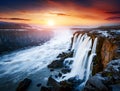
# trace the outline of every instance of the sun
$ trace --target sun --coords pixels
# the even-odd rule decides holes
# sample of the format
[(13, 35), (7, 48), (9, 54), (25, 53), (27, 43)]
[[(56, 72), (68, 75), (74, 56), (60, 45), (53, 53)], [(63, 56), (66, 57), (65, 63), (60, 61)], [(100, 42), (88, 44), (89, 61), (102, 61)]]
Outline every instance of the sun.
[(52, 20), (48, 20), (47, 22), (48, 26), (54, 26), (55, 24), (56, 23)]

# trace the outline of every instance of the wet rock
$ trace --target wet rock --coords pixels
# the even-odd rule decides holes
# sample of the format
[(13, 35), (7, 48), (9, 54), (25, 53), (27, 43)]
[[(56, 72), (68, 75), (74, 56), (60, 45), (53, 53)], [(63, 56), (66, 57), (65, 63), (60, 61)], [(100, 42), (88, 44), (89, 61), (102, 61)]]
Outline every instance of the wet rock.
[(72, 57), (73, 56), (73, 52), (71, 51), (67, 52), (63, 52), (57, 56), (57, 58), (66, 59), (64, 58)]
[(50, 76), (48, 79), (47, 85), (49, 86), (53, 86), (58, 87), (59, 85), (59, 84), (55, 79)]
[(54, 69), (50, 69), (51, 72), (55, 70)]
[(62, 77), (62, 73), (59, 72), (58, 77)]
[(72, 70), (69, 68), (64, 68), (60, 71), (65, 74), (70, 72)]
[(108, 63), (114, 58), (116, 49), (117, 49), (117, 47), (114, 43), (113, 45), (113, 41), (111, 42), (110, 40), (106, 39), (105, 39), (102, 46), (101, 53), (101, 58), (104, 69)]
[(68, 82), (72, 83), (75, 87), (76, 86), (83, 82), (83, 80), (81, 80), (76, 77), (72, 77), (68, 79)]
[(52, 91), (51, 88), (52, 87), (48, 87), (42, 86), (40, 91)]
[(112, 85), (109, 87), (109, 91), (120, 91), (120, 84), (114, 84), (116, 85)]
[(73, 65), (73, 59), (69, 58), (68, 58), (64, 60), (64, 66), (67, 68), (69, 68), (72, 63)]
[(39, 83), (38, 82), (37, 87), (39, 87), (43, 84)]
[(25, 78), (24, 80), (20, 82), (16, 90), (17, 91), (26, 91), (30, 85), (32, 81), (31, 79)]
[[(89, 80), (88, 80), (84, 90), (87, 91), (110, 91), (111, 88), (114, 89), (115, 89), (115, 87), (117, 84), (120, 84), (120, 68), (119, 70), (120, 64), (120, 59), (116, 60), (113, 60), (108, 63), (106, 68), (101, 72), (100, 73), (93, 76), (94, 77), (89, 78)], [(113, 87), (110, 86), (115, 86)], [(115, 90), (111, 90), (113, 91)]]
[(41, 89), (41, 91), (72, 91), (73, 90), (72, 85), (70, 82), (66, 81), (61, 81), (60, 83), (55, 80), (55, 79), (50, 76), (48, 80), (47, 85), (45, 88), (44, 85)]
[(108, 77), (111, 78), (111, 82), (110, 80), (109, 83), (113, 84), (111, 83), (117, 84), (115, 83), (120, 83), (120, 68), (119, 70), (120, 66), (120, 60), (114, 60), (109, 63), (108, 64), (106, 68), (102, 73), (103, 78), (104, 77)]
[(53, 61), (50, 65), (49, 63), (48, 68), (62, 68), (63, 66), (63, 61), (65, 60), (57, 60)]
[(99, 35), (98, 40), (96, 50), (96, 55), (93, 59), (93, 65), (94, 63), (93, 68), (92, 74), (94, 75), (99, 72), (103, 70), (103, 66), (101, 58), (101, 50), (103, 43), (103, 42), (105, 38), (100, 36)]
[(60, 84), (60, 91), (72, 91), (73, 89), (73, 84), (67, 81), (61, 81)]
[(112, 39), (107, 38), (99, 36), (98, 39), (97, 47), (96, 50), (96, 54), (97, 54), (95, 58), (93, 60), (94, 66), (93, 64), (93, 69), (92, 74), (94, 75), (99, 72), (102, 71), (104, 70), (102, 69), (106, 69), (105, 68), (109, 62), (115, 58), (117, 54), (116, 55), (117, 46), (113, 41)]
[(55, 69), (64, 67), (64, 64), (63, 63), (65, 59), (73, 56), (73, 52), (69, 51), (68, 52), (64, 52), (58, 55), (57, 58), (60, 58), (58, 59), (53, 61), (48, 65), (48, 69), (49, 68)]
[(58, 78), (58, 75), (55, 75), (55, 78)]
[(89, 79), (84, 89), (84, 91), (108, 91), (108, 89), (103, 82), (103, 79), (99, 76), (93, 76), (93, 77)]

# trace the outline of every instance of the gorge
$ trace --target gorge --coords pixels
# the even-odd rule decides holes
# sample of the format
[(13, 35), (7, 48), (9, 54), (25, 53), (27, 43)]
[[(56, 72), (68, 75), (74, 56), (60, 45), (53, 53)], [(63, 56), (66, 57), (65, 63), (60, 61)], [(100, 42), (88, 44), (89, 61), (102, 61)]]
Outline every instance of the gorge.
[[(119, 91), (120, 87), (119, 85), (120, 81), (120, 60), (119, 62), (120, 56), (120, 36), (120, 28), (115, 29), (111, 27), (107, 28), (103, 27), (105, 28), (91, 28), (83, 29), (77, 28), (73, 29), (68, 28), (56, 29), (51, 32), (54, 32), (54, 36), (49, 40), (42, 44), (43, 45), (34, 46), (30, 48), (22, 50), (14, 51), (10, 53), (3, 55), (0, 56), (0, 87), (1, 91), (8, 91), (8, 89), (11, 91), (23, 91), (23, 90), (22, 86), (26, 86), (24, 82), (28, 82), (27, 81), (32, 83), (26, 91), (60, 91)], [(18, 84), (22, 81), (25, 85)], [(31, 78), (31, 81), (27, 80)]]
[[(52, 77), (58, 81), (59, 82), (55, 82), (61, 85), (57, 87), (60, 89), (55, 91), (67, 91), (67, 90), (72, 91), (108, 91), (110, 90), (115, 91), (119, 91), (120, 87), (119, 86), (119, 79), (118, 75), (120, 75), (119, 64), (120, 53), (119, 50), (119, 30), (115, 29), (116, 30), (110, 29), (103, 29), (99, 30), (99, 28), (97, 29), (93, 29), (90, 31), (76, 31), (73, 35), (72, 41), (71, 44), (69, 51), (69, 53), (64, 53), (58, 56), (59, 57), (61, 57), (62, 58), (55, 61), (53, 61), (49, 66), (48, 64), (48, 68), (52, 68), (57, 69), (62, 68), (61, 72), (60, 70), (57, 77), (56, 74), (55, 76), (58, 79), (54, 78), (54, 75)], [(60, 64), (62, 61), (63, 65), (59, 67), (58, 66), (60, 65), (54, 66), (52, 65)], [(50, 91), (54, 91), (55, 90), (52, 89), (56, 87), (52, 84), (53, 87), (52, 87)], [(70, 54), (72, 53), (72, 56), (66, 56)], [(114, 64), (115, 64), (115, 66), (111, 65)], [(117, 68), (114, 67), (118, 66), (117, 67)], [(101, 85), (96, 85), (99, 84)], [(84, 87), (85, 85), (85, 89)]]

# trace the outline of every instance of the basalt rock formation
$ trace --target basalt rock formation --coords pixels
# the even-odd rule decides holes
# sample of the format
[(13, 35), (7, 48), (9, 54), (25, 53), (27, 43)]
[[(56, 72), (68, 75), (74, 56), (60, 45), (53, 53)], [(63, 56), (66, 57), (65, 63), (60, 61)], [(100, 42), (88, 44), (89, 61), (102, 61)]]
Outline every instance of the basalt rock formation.
[[(71, 41), (71, 46), (73, 42), (73, 38), (76, 33), (77, 33), (77, 37), (79, 34), (83, 34), (86, 33), (94, 40), (96, 36), (98, 39), (96, 51), (96, 56), (94, 57), (93, 64), (93, 75), (98, 72), (102, 71), (110, 61), (114, 59), (119, 58), (119, 54), (118, 52), (119, 46), (120, 42), (119, 44), (119, 38), (120, 40), (119, 34), (115, 34), (117, 30), (116, 31), (112, 32), (114, 31), (107, 31), (110, 35), (107, 36), (107, 37), (100, 33), (96, 31), (89, 32), (87, 31), (88, 32), (82, 31), (78, 31), (74, 33), (72, 38)], [(104, 32), (103, 30), (102, 32)]]
[(93, 61), (93, 64), (94, 62), (92, 73), (93, 71), (93, 76), (88, 79), (90, 80), (88, 80), (84, 89), (84, 91), (115, 91), (113, 90), (118, 91), (120, 90), (120, 63), (119, 65), (120, 61), (120, 36), (119, 38), (120, 34), (119, 30), (112, 30), (107, 31), (107, 37), (97, 33), (98, 34), (97, 37), (99, 34), (99, 38), (96, 52), (97, 54)]
[(116, 54), (117, 46), (113, 41), (112, 43), (111, 39), (108, 39), (103, 37), (99, 37), (98, 39), (98, 43), (96, 51), (96, 56), (93, 61), (94, 62), (93, 69), (93, 74), (94, 74), (103, 70), (110, 61), (115, 58), (117, 53)]
[(120, 90), (120, 60), (112, 60), (112, 61), (108, 63), (106, 67), (102, 72), (98, 73), (92, 77), (90, 77), (86, 84), (85, 89), (84, 87), (84, 91), (115, 91), (113, 90), (118, 91)]
[(73, 52), (64, 52), (60, 54), (56, 57), (60, 59), (52, 61), (52, 63), (48, 65), (48, 68), (54, 68), (52, 69), (61, 68), (64, 66), (63, 63), (66, 58), (71, 57), (73, 56)]
[(24, 80), (20, 82), (16, 90), (17, 91), (27, 91), (27, 90), (30, 85), (32, 81), (31, 79), (25, 78)]
[[(78, 31), (74, 33), (72, 38), (71, 39), (71, 45), (68, 53), (63, 53), (58, 56), (58, 60), (53, 61), (52, 63), (48, 65), (48, 69), (49, 68), (55, 69), (54, 70), (59, 68), (61, 72), (61, 74), (59, 71), (59, 74), (54, 76), (56, 77), (54, 78), (49, 78), (48, 83), (50, 84), (52, 83), (52, 85), (50, 85), (46, 87), (42, 87), (41, 90), (42, 91), (70, 91), (75, 90), (75, 87), (79, 85), (78, 84), (82, 83), (82, 81), (71, 78), (67, 80), (59, 82), (55, 81), (55, 78), (57, 78), (62, 77), (64, 78), (63, 73), (64, 74), (68, 73), (72, 70), (69, 68), (68, 68), (63, 64), (65, 59), (73, 57), (73, 53), (71, 49), (73, 44), (73, 41), (76, 34), (77, 38), (80, 34), (84, 35), (82, 34), (88, 33), (86, 34), (92, 38), (92, 40), (95, 40), (96, 36), (98, 38), (96, 50), (96, 55), (93, 59), (92, 72), (92, 76), (90, 76), (87, 82), (83, 91), (114, 91), (114, 88), (119, 89), (116, 91), (119, 91), (120, 87), (120, 63), (119, 65), (120, 61), (120, 33), (117, 27), (117, 30), (112, 30), (107, 28), (107, 31), (106, 29), (100, 30), (97, 28), (90, 31)], [(91, 53), (87, 54), (90, 55), (90, 54)], [(72, 61), (71, 62), (72, 64)], [(53, 84), (54, 83), (54, 86)]]

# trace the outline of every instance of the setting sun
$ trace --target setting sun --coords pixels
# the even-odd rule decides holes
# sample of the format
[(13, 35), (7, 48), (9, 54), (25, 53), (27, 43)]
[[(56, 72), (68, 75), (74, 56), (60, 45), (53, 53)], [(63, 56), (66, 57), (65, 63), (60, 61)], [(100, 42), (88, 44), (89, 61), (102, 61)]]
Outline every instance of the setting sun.
[(55, 24), (56, 23), (52, 20), (48, 20), (47, 24), (50, 26), (54, 26)]

